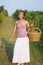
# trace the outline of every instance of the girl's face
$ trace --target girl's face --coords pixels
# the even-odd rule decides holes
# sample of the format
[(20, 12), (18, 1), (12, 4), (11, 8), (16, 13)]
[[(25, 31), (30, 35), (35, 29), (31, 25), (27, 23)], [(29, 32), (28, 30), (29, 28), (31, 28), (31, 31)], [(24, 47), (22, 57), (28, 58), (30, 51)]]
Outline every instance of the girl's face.
[(24, 12), (20, 12), (18, 16), (20, 19), (24, 18)]

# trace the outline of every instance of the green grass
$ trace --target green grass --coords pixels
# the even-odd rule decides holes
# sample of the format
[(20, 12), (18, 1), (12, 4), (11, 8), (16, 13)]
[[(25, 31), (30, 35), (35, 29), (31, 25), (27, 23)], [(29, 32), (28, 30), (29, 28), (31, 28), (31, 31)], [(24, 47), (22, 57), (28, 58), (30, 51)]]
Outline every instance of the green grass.
[[(13, 50), (17, 36), (17, 31), (16, 34), (14, 36), (13, 40), (15, 40), (11, 43), (13, 44), (11, 44), (10, 45), (8, 41), (13, 30), (14, 22), (13, 23), (14, 20), (10, 17), (6, 17), (8, 18), (5, 18), (3, 22), (0, 26), (0, 65), (17, 65), (12, 63)], [(30, 42), (30, 54), (31, 62), (24, 65), (43, 65), (43, 48), (41, 44), (41, 42)]]

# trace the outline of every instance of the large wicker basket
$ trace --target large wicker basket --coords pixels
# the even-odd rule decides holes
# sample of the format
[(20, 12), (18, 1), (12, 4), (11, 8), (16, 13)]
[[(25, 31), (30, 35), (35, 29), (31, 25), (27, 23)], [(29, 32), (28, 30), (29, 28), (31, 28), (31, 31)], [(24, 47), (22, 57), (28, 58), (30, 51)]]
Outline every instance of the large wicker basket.
[(41, 36), (41, 30), (38, 28), (33, 28), (36, 29), (40, 32), (29, 32), (29, 37), (30, 41), (39, 41)]

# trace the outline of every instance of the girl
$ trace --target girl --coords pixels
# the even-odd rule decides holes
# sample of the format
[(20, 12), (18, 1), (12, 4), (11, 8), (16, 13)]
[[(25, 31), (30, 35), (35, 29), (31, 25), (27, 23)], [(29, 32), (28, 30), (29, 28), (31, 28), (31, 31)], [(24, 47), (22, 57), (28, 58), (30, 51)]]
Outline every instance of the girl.
[[(12, 63), (17, 63), (17, 65), (24, 65), (24, 63), (26, 63), (30, 62), (30, 56), (29, 43), (29, 37), (28, 39), (26, 28), (30, 29), (29, 28), (29, 24), (28, 21), (23, 18), (25, 18), (25, 14), (24, 11), (20, 11), (18, 16), (19, 18), (20, 19), (16, 21), (13, 32), (10, 38), (9, 42), (11, 43), (13, 39), (14, 35), (16, 31), (16, 28), (18, 30), (18, 34), (14, 48), (13, 53)], [(29, 31), (29, 30), (28, 29), (28, 31)]]

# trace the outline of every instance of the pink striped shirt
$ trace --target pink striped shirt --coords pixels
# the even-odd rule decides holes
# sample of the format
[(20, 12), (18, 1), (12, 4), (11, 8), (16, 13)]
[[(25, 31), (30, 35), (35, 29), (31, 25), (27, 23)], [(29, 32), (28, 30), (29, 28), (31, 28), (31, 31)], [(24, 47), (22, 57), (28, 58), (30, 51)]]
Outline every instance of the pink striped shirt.
[(17, 24), (18, 36), (19, 37), (27, 37), (26, 25), (24, 24), (19, 24), (21, 23)]

